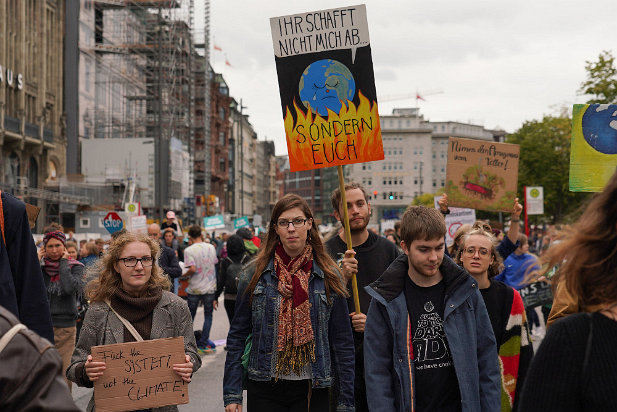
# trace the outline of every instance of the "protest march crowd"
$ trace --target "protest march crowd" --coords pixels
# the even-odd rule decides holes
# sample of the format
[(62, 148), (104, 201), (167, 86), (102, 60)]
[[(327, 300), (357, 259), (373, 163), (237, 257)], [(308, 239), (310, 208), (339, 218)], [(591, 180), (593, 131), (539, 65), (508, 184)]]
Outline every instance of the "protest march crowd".
[[(102, 358), (92, 349), (101, 346), (182, 337), (181, 357), (154, 357), (128, 363), (131, 373), (168, 367), (175, 379), (143, 388), (143, 397), (188, 385), (205, 356), (219, 350), (209, 336), (213, 313), (222, 294), (229, 323), (222, 394), (226, 412), (241, 411), (244, 403), (250, 411), (543, 411), (616, 410), (617, 358), (612, 344), (617, 338), (617, 172), (602, 191), (592, 198), (579, 220), (570, 226), (523, 234), (519, 222), (523, 207), (515, 199), (506, 233), (493, 229), (487, 220), (461, 226), (447, 248), (445, 217), (449, 212), (447, 194), (440, 198), (437, 209), (410, 205), (394, 228), (381, 235), (367, 229), (372, 209), (364, 186), (347, 182), (344, 197), (338, 188), (331, 195), (333, 215), (341, 222), (347, 208), (351, 248), (340, 225), (332, 233), (320, 234), (307, 200), (290, 193), (277, 201), (265, 233), (259, 238), (247, 226), (230, 235), (211, 236), (198, 226), (189, 226), (185, 243), (182, 227), (171, 211), (163, 225), (150, 224), (147, 235), (123, 231), (114, 233), (108, 244), (76, 246), (57, 223), (48, 227), (37, 252), (22, 201), (2, 192), (2, 229), (0, 309), (0, 409), (78, 411), (70, 395), (71, 385), (101, 388), (96, 381), (115, 382), (121, 371), (108, 366), (112, 351)], [(554, 298), (531, 307), (529, 296), (549, 284)], [(194, 332), (193, 319), (202, 304), (205, 320), (200, 332)], [(177, 406), (163, 402), (138, 410), (177, 411)], [(93, 395), (87, 410), (105, 409), (105, 400)], [(535, 354), (532, 343), (542, 337), (535, 332), (546, 323), (548, 330)]]

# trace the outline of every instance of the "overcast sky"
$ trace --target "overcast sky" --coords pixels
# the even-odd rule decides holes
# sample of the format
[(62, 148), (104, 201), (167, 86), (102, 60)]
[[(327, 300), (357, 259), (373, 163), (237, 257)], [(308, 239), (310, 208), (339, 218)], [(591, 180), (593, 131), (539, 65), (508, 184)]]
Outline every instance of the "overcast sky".
[[(585, 102), (586, 97), (577, 95), (577, 90), (586, 76), (584, 68), (585, 60), (596, 60), (602, 50), (617, 50), (617, 6), (614, 0), (598, 0), (589, 4), (571, 0), (526, 0), (512, 1), (478, 0), (456, 1), (452, 0), (412, 1), (366, 0), (366, 4), (377, 93), (379, 97), (408, 94), (408, 99), (379, 102), (379, 114), (391, 114), (393, 107), (415, 107), (415, 90), (427, 100), (419, 102), (420, 112), (430, 121), (463, 121), (513, 132), (526, 120), (541, 119), (543, 115), (557, 113), (560, 107)], [(211, 33), (214, 42), (223, 52), (212, 50), (211, 59), (215, 71), (223, 73), (232, 96), (243, 103), (260, 140), (275, 140), (276, 155), (287, 153), (269, 21), (270, 17), (362, 4), (358, 2), (324, 1), (267, 1), (211, 0)], [(428, 95), (436, 90), (443, 93)], [(226, 58), (233, 67), (225, 65)]]

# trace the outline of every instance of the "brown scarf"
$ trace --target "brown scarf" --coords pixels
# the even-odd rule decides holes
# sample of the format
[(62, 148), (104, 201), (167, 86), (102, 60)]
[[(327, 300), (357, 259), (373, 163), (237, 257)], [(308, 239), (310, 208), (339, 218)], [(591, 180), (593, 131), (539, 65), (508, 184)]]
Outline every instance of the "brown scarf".
[[(153, 310), (160, 301), (162, 294), (161, 288), (156, 288), (147, 292), (147, 295), (140, 297), (133, 297), (127, 294), (123, 289), (119, 289), (112, 295), (110, 300), (113, 308), (115, 310), (132, 324), (144, 340), (150, 340), (153, 317)], [(132, 342), (136, 340), (127, 329), (123, 326), (124, 332), (124, 342)]]
[[(274, 263), (274, 268), (279, 280), (278, 288), (282, 295), (279, 311), (278, 334), (278, 358), (276, 368), (276, 375), (288, 375), (292, 372), (297, 375), (301, 374), (302, 370), (309, 361), (315, 361), (315, 346), (313, 330), (310, 315), (310, 304), (308, 298), (308, 286), (313, 262), (312, 247), (307, 244), (301, 254), (293, 258), (289, 257), (280, 243), (275, 250)], [(293, 292), (291, 297), (285, 298), (283, 292), (286, 285), (292, 285)]]

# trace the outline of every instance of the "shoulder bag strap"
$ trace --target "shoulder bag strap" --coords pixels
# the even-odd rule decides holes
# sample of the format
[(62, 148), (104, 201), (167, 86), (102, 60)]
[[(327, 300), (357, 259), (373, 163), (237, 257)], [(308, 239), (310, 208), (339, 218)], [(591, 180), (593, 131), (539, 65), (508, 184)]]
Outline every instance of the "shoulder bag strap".
[(3, 209), (2, 197), (2, 193), (0, 190), (0, 230), (2, 235), (2, 239), (5, 245), (6, 245), (5, 234), (5, 225)]
[(136, 340), (137, 342), (141, 342), (144, 341), (144, 340), (131, 323), (114, 310), (109, 300), (105, 300), (105, 302), (109, 307), (113, 313), (114, 313), (127, 329)]
[(10, 330), (8, 330), (0, 340), (0, 351), (1, 353), (4, 349), (12, 339), (18, 332), (28, 328), (24, 325), (22, 324), (18, 324), (13, 326)]

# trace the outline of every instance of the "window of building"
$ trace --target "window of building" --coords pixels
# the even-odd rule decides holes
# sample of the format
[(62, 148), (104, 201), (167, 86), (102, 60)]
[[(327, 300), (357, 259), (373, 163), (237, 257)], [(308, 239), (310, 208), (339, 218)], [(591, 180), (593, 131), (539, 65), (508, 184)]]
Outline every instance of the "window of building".
[(225, 133), (224, 131), (220, 131), (219, 134), (219, 144), (224, 146), (226, 142), (225, 141)]
[(88, 218), (81, 218), (80, 221), (80, 226), (83, 228), (89, 228), (90, 226), (90, 219)]
[(224, 158), (220, 158), (219, 161), (219, 170), (222, 172), (226, 171), (225, 170), (225, 160)]

